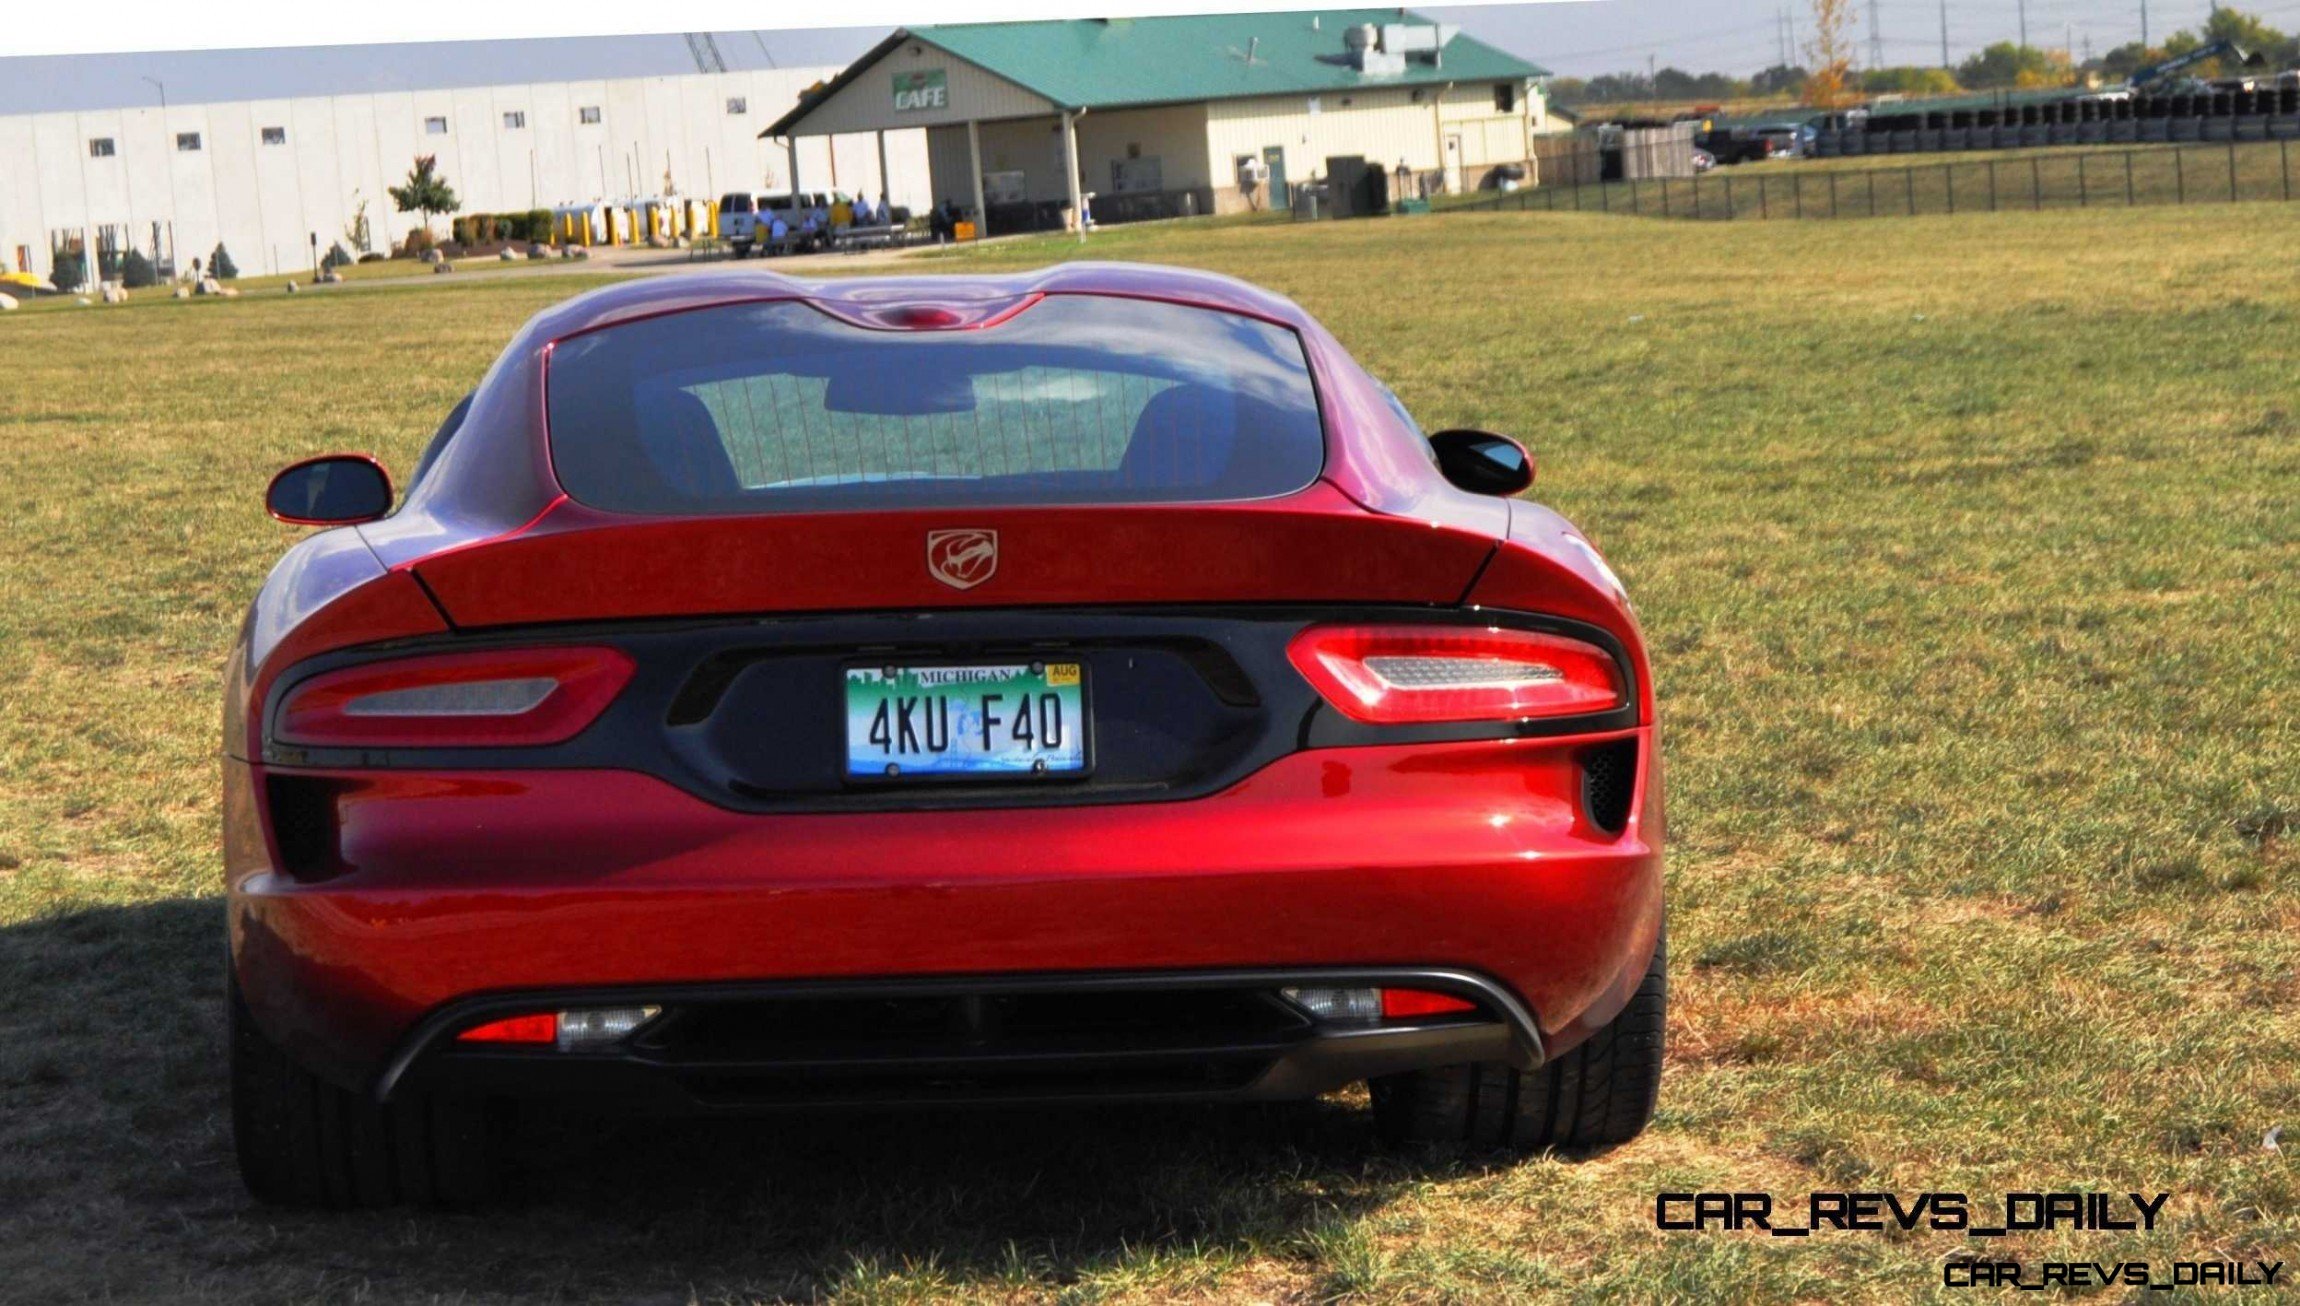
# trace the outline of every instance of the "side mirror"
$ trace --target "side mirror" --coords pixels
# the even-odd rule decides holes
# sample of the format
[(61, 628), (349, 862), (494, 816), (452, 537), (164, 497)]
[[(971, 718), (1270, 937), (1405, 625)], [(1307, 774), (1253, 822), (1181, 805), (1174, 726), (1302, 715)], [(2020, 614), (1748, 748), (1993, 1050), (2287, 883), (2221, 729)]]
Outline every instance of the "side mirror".
[(321, 455), (292, 464), (274, 476), (266, 492), (266, 510), (276, 519), (294, 526), (338, 526), (375, 520), (389, 513), (394, 495), (388, 474), (378, 462), (364, 455)]
[(1452, 485), (1469, 492), (1498, 496), (1514, 495), (1534, 484), (1534, 463), (1531, 454), (1516, 441), (1501, 435), (1467, 429), (1448, 429), (1429, 436), (1441, 472)]

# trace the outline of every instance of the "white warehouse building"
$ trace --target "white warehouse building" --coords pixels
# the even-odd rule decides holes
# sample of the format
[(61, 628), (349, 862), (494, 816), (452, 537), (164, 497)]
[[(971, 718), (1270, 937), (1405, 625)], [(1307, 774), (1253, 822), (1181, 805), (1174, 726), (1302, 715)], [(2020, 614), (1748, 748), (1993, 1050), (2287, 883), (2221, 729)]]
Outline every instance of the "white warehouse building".
[[(403, 182), (418, 155), (433, 155), (465, 212), (498, 214), (673, 193), (711, 201), (724, 191), (788, 189), (792, 154), (784, 143), (760, 138), (760, 129), (795, 106), (803, 89), (837, 75), (837, 68), (806, 68), (373, 93), (0, 116), (0, 265), (46, 277), (58, 250), (77, 250), (83, 230), (94, 234), (109, 276), (125, 248), (141, 249), (166, 275), (223, 244), (244, 275), (299, 271), (312, 265), (312, 245), (387, 253), (420, 219), (397, 212), (385, 188)], [(796, 158), (806, 189), (878, 195), (923, 211), (932, 201), (924, 130), (808, 137), (796, 143)]]

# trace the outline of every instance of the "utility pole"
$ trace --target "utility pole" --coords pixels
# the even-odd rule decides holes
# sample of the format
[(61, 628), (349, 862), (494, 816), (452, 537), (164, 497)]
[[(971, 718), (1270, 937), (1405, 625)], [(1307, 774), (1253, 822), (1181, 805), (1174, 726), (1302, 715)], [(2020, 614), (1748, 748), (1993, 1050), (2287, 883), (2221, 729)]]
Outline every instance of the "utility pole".
[(2017, 0), (2017, 6), (2019, 29), (2019, 43), (2023, 50), (2028, 49), (2028, 30), (2026, 26), (2026, 11), (2025, 0)]
[(1879, 11), (1879, 0), (1869, 0), (1869, 25), (1870, 65), (1872, 69), (1882, 69), (1885, 65)]
[(1940, 9), (1940, 42), (1941, 66), (1945, 69), (1951, 68), (1949, 45), (1947, 0), (1941, 0)]
[(2140, 7), (2140, 38), (2144, 58), (2148, 47), (2148, 11), (2147, 0), (2141, 0)]

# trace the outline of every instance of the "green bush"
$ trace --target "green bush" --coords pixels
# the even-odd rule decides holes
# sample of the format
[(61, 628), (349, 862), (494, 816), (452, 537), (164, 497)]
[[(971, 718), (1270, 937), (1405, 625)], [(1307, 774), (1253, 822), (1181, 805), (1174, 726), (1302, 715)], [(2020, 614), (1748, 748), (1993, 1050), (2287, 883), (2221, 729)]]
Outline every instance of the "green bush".
[(553, 213), (546, 209), (534, 209), (527, 214), (527, 226), (526, 239), (535, 243), (548, 244), (553, 242), (553, 230), (554, 220)]
[(426, 227), (419, 227), (409, 231), (399, 247), (399, 253), (404, 256), (413, 257), (435, 247), (437, 243), (433, 233)]
[(79, 288), (84, 280), (82, 254), (76, 252), (57, 252), (54, 256), (50, 280), (58, 291), (71, 291)]
[(322, 256), (321, 265), (323, 269), (333, 269), (351, 265), (355, 260), (353, 255), (342, 243), (337, 242)]
[(127, 252), (122, 264), (121, 279), (124, 288), (132, 289), (152, 287), (157, 284), (157, 271), (150, 259), (137, 250), (132, 249)]
[(239, 270), (225, 246), (220, 241), (209, 257), (209, 275), (220, 281), (235, 280), (239, 275)]

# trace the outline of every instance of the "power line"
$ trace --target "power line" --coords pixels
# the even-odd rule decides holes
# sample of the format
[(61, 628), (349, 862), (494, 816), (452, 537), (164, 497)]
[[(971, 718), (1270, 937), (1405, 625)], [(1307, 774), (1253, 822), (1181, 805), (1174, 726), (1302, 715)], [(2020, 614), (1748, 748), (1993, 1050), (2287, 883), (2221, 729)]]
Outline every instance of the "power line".
[[(1540, 58), (1560, 61), (1618, 54), (1643, 54), (1669, 46), (1673, 46), (1715, 38), (1753, 33), (1763, 29), (1763, 24), (1745, 23), (1698, 33), (1675, 34), (1660, 39), (1633, 44), (1602, 48), (1560, 52), (1540, 52)], [(1772, 25), (1777, 35), (1779, 28), (1779, 22), (1777, 18)]]

